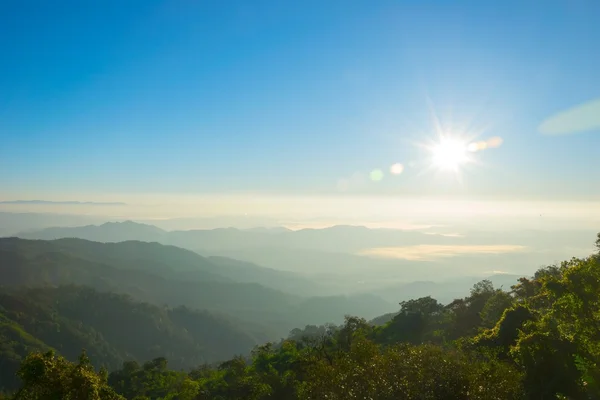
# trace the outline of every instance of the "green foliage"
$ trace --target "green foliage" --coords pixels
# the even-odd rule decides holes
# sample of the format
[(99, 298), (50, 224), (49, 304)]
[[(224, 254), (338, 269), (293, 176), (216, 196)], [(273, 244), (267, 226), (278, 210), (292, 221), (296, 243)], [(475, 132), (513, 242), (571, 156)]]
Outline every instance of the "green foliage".
[(153, 360), (145, 363), (141, 366), (135, 362), (128, 362), (124, 363), (122, 369), (115, 371), (109, 375), (108, 382), (117, 392), (127, 398), (134, 398), (165, 399), (169, 398), (184, 399), (192, 399), (199, 394), (199, 387), (198, 383), (191, 380), (186, 373), (173, 371), (167, 368), (167, 360), (164, 358), (157, 358)]
[(477, 399), (517, 399), (522, 398), (519, 372), (503, 364), (478, 362), (470, 359), (462, 354), (431, 345), (417, 346), (404, 345), (387, 347), (382, 349), (374, 343), (362, 338), (354, 342), (351, 350), (338, 356), (332, 364), (322, 361), (314, 366), (300, 388), (301, 398), (310, 399), (454, 399), (462, 398)]
[[(558, 274), (546, 275), (540, 278), (541, 288), (533, 302), (540, 317), (534, 322), (526, 326), (516, 345), (512, 351), (515, 357), (526, 370), (526, 380), (531, 383), (528, 387), (542, 393), (547, 390), (566, 396), (576, 397), (586, 393), (596, 396), (600, 395), (598, 384), (600, 353), (600, 301), (598, 295), (600, 288), (600, 259), (594, 256), (583, 259), (574, 259), (562, 263)], [(551, 382), (543, 385), (539, 382), (551, 378)]]
[(120, 396), (103, 380), (101, 375), (96, 373), (85, 353), (81, 355), (77, 363), (72, 363), (61, 357), (56, 357), (53, 351), (45, 353), (32, 353), (24, 360), (17, 374), (22, 382), (22, 386), (14, 396), (15, 400), (59, 399), (68, 400), (114, 400), (125, 399)]
[(388, 344), (397, 343), (407, 343), (418, 344), (436, 340), (436, 333), (443, 323), (444, 317), (443, 311), (445, 307), (430, 297), (424, 297), (419, 299), (402, 302), (400, 312), (389, 322), (383, 326), (376, 329), (375, 336), (379, 342)]
[(494, 327), (496, 324), (502, 317), (505, 311), (513, 305), (513, 297), (508, 293), (501, 290), (496, 290), (494, 294), (487, 300), (480, 314), (483, 326), (487, 328)]
[(448, 318), (447, 338), (452, 340), (464, 337), (469, 337), (475, 335), (479, 329), (495, 317), (494, 312), (498, 306), (494, 304), (494, 298), (498, 297), (501, 291), (495, 290), (492, 283), (488, 280), (484, 280), (474, 285), (469, 296), (462, 299), (456, 299), (446, 307), (449, 313)]
[(515, 345), (519, 336), (520, 331), (525, 323), (533, 319), (533, 315), (529, 308), (525, 305), (518, 304), (504, 311), (502, 316), (494, 328), (487, 330), (475, 337), (474, 342), (481, 346), (489, 346), (499, 348), (503, 354), (507, 354), (511, 347)]
[(514, 289), (518, 304), (505, 312), (496, 326), (474, 340), (477, 344), (491, 348), (501, 349), (501, 354), (509, 354), (512, 359), (523, 371), (525, 388), (529, 398), (555, 398), (559, 396), (576, 399), (600, 397), (600, 308), (600, 259), (596, 254), (587, 258), (567, 260), (560, 265), (540, 269), (532, 279), (523, 279)]

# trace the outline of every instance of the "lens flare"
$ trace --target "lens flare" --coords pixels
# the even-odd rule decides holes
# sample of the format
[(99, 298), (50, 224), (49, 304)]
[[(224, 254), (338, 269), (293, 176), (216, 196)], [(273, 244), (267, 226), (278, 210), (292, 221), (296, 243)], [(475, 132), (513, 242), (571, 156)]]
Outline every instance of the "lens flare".
[(500, 137), (491, 137), (487, 142), (488, 149), (489, 148), (497, 148), (501, 146), (503, 142), (503, 139)]
[(402, 174), (402, 173), (404, 170), (404, 166), (400, 163), (396, 163), (391, 166), (390, 169), (391, 174), (397, 175)]
[(497, 148), (501, 146), (504, 140), (500, 137), (493, 137), (485, 141), (473, 142), (467, 145), (467, 150), (470, 152), (475, 152), (482, 151), (488, 149)]
[(381, 181), (383, 178), (383, 171), (382, 171), (379, 169), (374, 169), (370, 174), (370, 179), (373, 181)]

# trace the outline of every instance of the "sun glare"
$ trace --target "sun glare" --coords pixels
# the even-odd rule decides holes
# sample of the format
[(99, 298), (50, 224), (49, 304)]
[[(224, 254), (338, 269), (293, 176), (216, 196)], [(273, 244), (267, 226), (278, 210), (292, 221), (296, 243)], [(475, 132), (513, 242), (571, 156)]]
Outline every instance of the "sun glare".
[(468, 152), (468, 146), (464, 143), (458, 140), (449, 138), (444, 138), (439, 142), (431, 147), (432, 158), (432, 162), (434, 166), (442, 170), (450, 170), (455, 171), (462, 165), (468, 161), (467, 150)]

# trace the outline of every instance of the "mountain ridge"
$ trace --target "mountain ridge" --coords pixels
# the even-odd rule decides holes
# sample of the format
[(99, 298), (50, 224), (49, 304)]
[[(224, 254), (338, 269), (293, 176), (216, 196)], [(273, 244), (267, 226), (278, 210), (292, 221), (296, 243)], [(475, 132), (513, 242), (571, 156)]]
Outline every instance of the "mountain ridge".
[[(359, 314), (371, 315), (388, 310), (394, 306), (378, 298), (369, 298), (367, 302), (362, 296), (323, 296), (303, 297), (250, 282), (238, 282), (230, 278), (221, 279), (205, 273), (211, 270), (195, 268), (189, 259), (206, 261), (206, 267), (224, 268), (226, 264), (210, 264), (202, 257), (190, 251), (156, 243), (134, 242), (106, 243), (91, 242), (83, 239), (61, 239), (54, 241), (31, 240), (12, 238), (0, 240), (0, 272), (4, 286), (57, 286), (67, 284), (87, 285), (99, 290), (130, 294), (140, 301), (175, 306), (182, 305), (230, 315), (255, 326), (271, 338), (283, 337), (295, 326), (310, 323), (323, 323), (332, 320), (339, 321), (345, 314), (355, 312)], [(161, 262), (161, 257), (170, 259), (171, 263)], [(313, 310), (313, 304), (318, 304), (317, 310)]]

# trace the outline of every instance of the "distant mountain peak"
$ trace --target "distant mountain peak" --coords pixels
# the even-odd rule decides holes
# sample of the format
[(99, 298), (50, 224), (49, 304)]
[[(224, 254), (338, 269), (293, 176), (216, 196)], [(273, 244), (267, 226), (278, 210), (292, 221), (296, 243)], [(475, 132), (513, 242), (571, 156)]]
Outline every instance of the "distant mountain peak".
[(351, 229), (362, 230), (362, 231), (371, 230), (367, 227), (362, 225), (356, 225), (342, 224), (340, 225), (335, 225), (324, 229), (333, 229), (331, 230), (338, 229)]
[(281, 226), (276, 226), (278, 227), (257, 227), (245, 229), (245, 231), (252, 232), (273, 233), (275, 233), (290, 232), (291, 230), (285, 227)]
[(124, 221), (111, 221), (100, 225), (96, 225), (96, 227), (125, 227), (151, 229), (155, 231), (159, 231), (164, 232), (162, 229), (150, 224), (141, 223), (130, 220)]
[(158, 242), (167, 232), (153, 225), (148, 225), (129, 220), (125, 221), (118, 221), (108, 222), (98, 225), (89, 225), (77, 227), (56, 227), (46, 228), (36, 232), (28, 232), (17, 235), (27, 239), (43, 239), (48, 240), (64, 238), (79, 238), (93, 241), (104, 242), (117, 242), (133, 240), (139, 240), (149, 242)]

